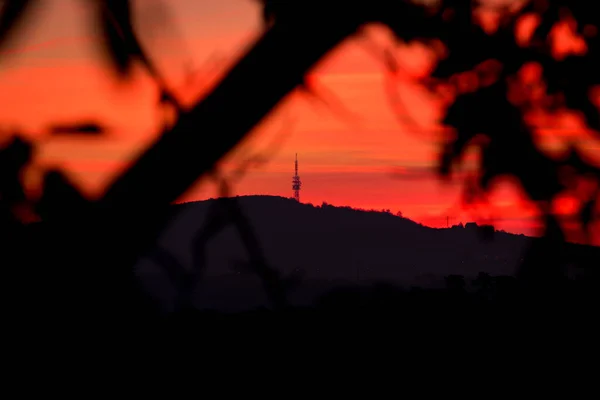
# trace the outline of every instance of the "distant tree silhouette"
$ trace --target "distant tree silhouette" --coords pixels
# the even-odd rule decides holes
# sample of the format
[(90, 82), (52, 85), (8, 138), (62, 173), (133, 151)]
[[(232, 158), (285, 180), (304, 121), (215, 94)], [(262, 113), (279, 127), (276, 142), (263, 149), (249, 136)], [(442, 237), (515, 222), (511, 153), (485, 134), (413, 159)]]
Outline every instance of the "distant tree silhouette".
[(493, 283), (492, 278), (489, 274), (484, 272), (480, 272), (474, 280), (473, 285), (478, 293), (483, 297), (487, 297), (490, 293), (491, 288)]
[(465, 290), (466, 286), (466, 284), (464, 276), (460, 275), (450, 275), (445, 278), (445, 280), (447, 289), (453, 292), (461, 292)]

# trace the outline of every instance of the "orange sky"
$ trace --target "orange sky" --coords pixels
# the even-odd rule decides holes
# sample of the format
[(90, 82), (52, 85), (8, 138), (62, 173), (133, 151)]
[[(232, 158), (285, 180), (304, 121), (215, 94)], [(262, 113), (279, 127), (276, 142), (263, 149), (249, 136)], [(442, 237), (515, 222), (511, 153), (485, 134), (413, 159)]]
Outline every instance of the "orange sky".
[[(236, 194), (266, 194), (290, 196), (294, 153), (299, 154), (301, 176), (304, 184), (301, 194), (302, 201), (402, 211), (407, 216), (432, 226), (445, 226), (448, 215), (455, 224), (487, 216), (496, 216), (498, 228), (527, 233), (531, 232), (532, 206), (524, 203), (516, 190), (508, 183), (495, 190), (491, 208), (480, 214), (457, 207), (460, 197), (460, 183), (442, 184), (430, 171), (436, 156), (436, 142), (416, 131), (417, 127), (402, 124), (395, 115), (386, 96), (382, 65), (356, 41), (346, 43), (327, 59), (310, 78), (325, 96), (343, 104), (332, 109), (300, 93), (293, 94), (223, 165), (226, 171), (246, 154), (268, 150), (271, 143), (284, 133), (284, 139), (267, 164), (253, 170), (234, 187)], [(159, 116), (155, 106), (157, 91), (148, 77), (138, 70), (132, 82), (120, 86), (112, 77), (99, 51), (95, 27), (89, 24), (90, 11), (78, 0), (48, 0), (22, 31), (20, 37), (9, 44), (0, 60), (0, 124), (6, 128), (16, 128), (38, 140), (40, 145), (37, 161), (42, 165), (61, 165), (90, 193), (96, 192), (137, 152), (156, 135)], [(138, 28), (152, 55), (177, 93), (189, 102), (197, 98), (260, 32), (259, 9), (253, 0), (168, 0), (167, 4), (176, 32), (156, 23), (139, 21)], [(113, 129), (110, 136), (99, 139), (44, 139), (42, 131), (47, 125), (83, 119), (103, 120)], [(436, 127), (437, 108), (428, 95), (408, 80), (398, 86), (412, 117), (422, 129), (430, 131)], [(576, 122), (564, 118), (565, 126), (542, 136), (549, 149), (556, 148), (577, 129)], [(399, 50), (403, 61), (411, 70), (422, 71), (427, 59), (423, 50)], [(186, 195), (185, 200), (213, 197), (216, 193), (212, 184), (203, 183)], [(137, 0), (137, 9), (144, 15), (150, 15), (156, 0)], [(186, 82), (185, 75), (191, 65), (197, 72), (193, 83)], [(387, 45), (385, 32), (374, 31), (374, 40)], [(597, 153), (598, 142), (588, 144), (587, 149)], [(394, 171), (403, 171), (402, 179), (393, 176)]]

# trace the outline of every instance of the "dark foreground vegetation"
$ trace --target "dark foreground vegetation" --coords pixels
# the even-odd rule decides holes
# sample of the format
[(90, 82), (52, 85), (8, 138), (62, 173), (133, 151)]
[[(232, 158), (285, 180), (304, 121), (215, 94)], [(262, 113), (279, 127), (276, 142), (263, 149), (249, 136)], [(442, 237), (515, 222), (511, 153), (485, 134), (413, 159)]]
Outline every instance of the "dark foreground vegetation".
[(223, 349), (245, 349), (257, 345), (264, 349), (290, 349), (291, 354), (317, 354), (322, 357), (333, 349), (342, 349), (350, 358), (357, 351), (383, 351), (378, 358), (390, 351), (399, 351), (407, 356), (416, 352), (422, 355), (433, 349), (483, 357), (486, 363), (493, 362), (477, 349), (491, 356), (504, 346), (514, 346), (511, 351), (523, 352), (536, 346), (542, 346), (552, 353), (566, 346), (574, 350), (584, 343), (593, 343), (598, 328), (594, 317), (600, 296), (596, 286), (566, 280), (558, 287), (544, 288), (534, 291), (520, 287), (519, 282), (513, 277), (491, 277), (482, 275), (477, 287), (468, 290), (461, 286), (461, 277), (449, 277), (449, 287), (444, 289), (402, 289), (384, 284), (367, 287), (348, 286), (339, 288), (324, 295), (313, 306), (293, 307), (277, 311), (264, 308), (233, 313), (193, 310), (177, 312), (166, 317), (159, 330), (178, 338), (179, 343), (186, 338), (201, 338), (216, 345), (222, 343)]
[[(425, 311), (425, 315), (436, 313), (458, 316), (462, 314), (477, 317), (477, 313), (485, 311), (478, 316), (482, 318), (499, 316), (494, 312), (507, 312), (519, 314), (519, 310), (523, 311), (534, 306), (540, 311), (559, 312), (562, 306), (572, 312), (585, 309), (592, 299), (600, 299), (599, 281), (568, 279), (557, 281), (550, 287), (541, 286), (534, 289), (530, 286), (525, 286), (517, 278), (509, 276), (491, 276), (482, 272), (477, 278), (469, 282), (459, 275), (446, 276), (446, 288), (428, 289), (416, 287), (404, 288), (384, 283), (377, 283), (361, 285), (351, 284), (338, 284), (337, 287), (321, 295), (313, 305), (290, 307), (285, 310), (318, 314), (330, 312), (357, 318), (368, 315), (394, 317), (400, 318), (418, 315)], [(238, 312), (205, 311), (188, 309), (178, 313), (181, 317), (197, 315), (260, 315), (261, 312), (270, 313), (268, 307), (260, 307), (253, 310)]]

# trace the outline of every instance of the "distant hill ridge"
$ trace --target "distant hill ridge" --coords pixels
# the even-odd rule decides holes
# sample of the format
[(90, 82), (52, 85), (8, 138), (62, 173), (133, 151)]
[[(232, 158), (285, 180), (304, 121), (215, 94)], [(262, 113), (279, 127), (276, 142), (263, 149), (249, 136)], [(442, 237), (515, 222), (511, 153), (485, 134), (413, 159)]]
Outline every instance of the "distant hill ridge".
[[(319, 210), (324, 209), (341, 212), (352, 212), (366, 214), (370, 216), (377, 215), (379, 216), (399, 218), (403, 220), (411, 222), (413, 224), (431, 229), (442, 230), (449, 228), (437, 228), (429, 227), (398, 214), (394, 214), (389, 210), (381, 209), (383, 210), (357, 208), (346, 206), (337, 206), (324, 202), (320, 205), (316, 205), (311, 203), (299, 203), (292, 199), (280, 196), (266, 195), (246, 195), (234, 197), (244, 205), (256, 202), (269, 202), (274, 205), (277, 204), (284, 204), (292, 210), (295, 208), (306, 207)], [(212, 198), (205, 200), (184, 202), (171, 205), (174, 214), (181, 212), (187, 208), (192, 207), (196, 207), (202, 205), (209, 205), (219, 200), (219, 198)], [(464, 225), (453, 225), (451, 228), (486, 228), (486, 225), (479, 225), (474, 222), (469, 222)], [(526, 236), (521, 234), (511, 234), (517, 236)], [(509, 233), (501, 230), (496, 232)]]
[[(237, 203), (250, 220), (260, 239), (268, 249), (272, 247), (269, 242), (278, 244), (278, 250), (286, 249), (294, 243), (303, 247), (303, 254), (312, 253), (315, 248), (311, 248), (311, 244), (317, 245), (327, 240), (330, 250), (337, 249), (349, 252), (348, 245), (353, 244), (355, 249), (364, 248), (368, 249), (393, 247), (399, 249), (407, 247), (415, 249), (430, 245), (432, 251), (436, 249), (452, 249), (461, 253), (460, 246), (480, 245), (487, 249), (501, 250), (507, 260), (517, 261), (520, 257), (519, 250), (524, 248), (533, 238), (523, 235), (494, 230), (491, 226), (481, 225), (471, 222), (464, 225), (456, 225), (450, 228), (436, 228), (428, 227), (404, 217), (380, 210), (366, 210), (353, 208), (346, 206), (335, 206), (325, 203), (318, 205), (297, 202), (290, 198), (264, 195), (236, 196)], [(201, 227), (209, 209), (219, 198), (172, 205), (174, 219), (165, 237), (177, 232), (185, 237)], [(591, 246), (571, 245), (580, 248), (588, 248)], [(516, 253), (513, 258), (509, 255), (511, 251)], [(302, 254), (291, 252), (297, 256), (302, 258)], [(493, 239), (486, 243), (485, 238)], [(288, 259), (293, 263), (293, 256)]]
[[(455, 274), (473, 278), (481, 271), (496, 276), (514, 274), (527, 247), (534, 238), (502, 232), (495, 232), (491, 241), (482, 240), (491, 229), (468, 225), (463, 228), (430, 228), (408, 219), (385, 212), (366, 211), (327, 205), (315, 206), (276, 196), (240, 196), (235, 198), (251, 224), (269, 264), (285, 275), (301, 272), (305, 280), (315, 282), (328, 282), (329, 288), (336, 282), (366, 283), (382, 281), (403, 286), (433, 287), (443, 285), (444, 277)], [(215, 297), (247, 305), (263, 295), (257, 278), (240, 268), (249, 258), (233, 224), (229, 224), (207, 243), (203, 288), (199, 291), (204, 301), (216, 306)], [(194, 236), (206, 224), (209, 211), (218, 199), (190, 202), (171, 206), (174, 218), (159, 240), (159, 246), (187, 268), (194, 268)], [(138, 263), (138, 269), (152, 291), (162, 292), (166, 291), (164, 274), (153, 257), (146, 257)], [(252, 294), (242, 294), (254, 287)]]
[[(316, 206), (296, 202), (291, 199), (275, 196), (239, 196), (236, 200), (250, 221), (269, 261), (281, 270), (289, 272), (299, 268), (314, 276), (345, 278), (358, 275), (366, 279), (411, 279), (418, 275), (432, 274), (442, 276), (451, 273), (476, 273), (480, 271), (482, 262), (487, 262), (491, 273), (512, 274), (528, 241), (527, 237), (497, 231), (494, 240), (488, 243), (481, 242), (477, 229), (468, 228), (440, 229), (426, 227), (409, 219), (384, 212), (366, 211), (328, 205)], [(209, 208), (219, 199), (173, 205), (174, 218), (160, 241), (161, 245), (187, 264), (191, 264), (192, 236), (204, 225)], [(230, 272), (232, 263), (246, 258), (244, 249), (233, 226), (229, 224), (225, 230), (212, 240), (209, 246), (209, 263), (208, 273), (218, 275)]]

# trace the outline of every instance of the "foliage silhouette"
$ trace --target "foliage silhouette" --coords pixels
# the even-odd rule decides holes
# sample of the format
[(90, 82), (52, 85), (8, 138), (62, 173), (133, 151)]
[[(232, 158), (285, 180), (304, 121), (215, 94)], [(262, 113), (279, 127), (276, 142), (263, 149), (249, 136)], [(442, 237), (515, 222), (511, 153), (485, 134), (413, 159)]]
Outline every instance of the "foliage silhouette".
[[(478, 174), (467, 188), (472, 201), (484, 196), (498, 177), (515, 176), (529, 197), (539, 203), (546, 223), (545, 240), (538, 241), (526, 258), (523, 275), (526, 282), (540, 280), (553, 288), (565, 264), (564, 233), (550, 206), (557, 196), (584, 178), (600, 180), (600, 169), (573, 144), (561, 157), (551, 157), (538, 148), (533, 128), (527, 117), (534, 111), (550, 113), (565, 108), (577, 112), (597, 137), (600, 130), (600, 119), (590, 91), (599, 84), (598, 22), (590, 1), (525, 1), (523, 7), (495, 8), (498, 25), (490, 34), (477, 16), (487, 5), (476, 0), (442, 0), (433, 3), (381, 0), (351, 3), (339, 0), (264, 1), (266, 31), (211, 93), (189, 110), (182, 109), (143, 50), (133, 28), (130, 1), (96, 0), (104, 42), (115, 67), (125, 77), (134, 58), (142, 62), (162, 88), (161, 99), (172, 103), (180, 112), (175, 126), (160, 136), (97, 200), (86, 199), (59, 171), (48, 171), (39, 205), (25, 198), (18, 178), (34, 146), (17, 140), (2, 150), (2, 224), (6, 236), (25, 229), (15, 208), (19, 203), (38, 212), (44, 223), (41, 257), (49, 265), (61, 265), (61, 277), (80, 277), (79, 285), (66, 284), (62, 278), (55, 278), (66, 299), (81, 298), (80, 302), (66, 306), (67, 313), (82, 307), (91, 313), (124, 314), (147, 306), (136, 285), (132, 269), (133, 262), (152, 249), (157, 236), (171, 216), (167, 208), (201, 176), (212, 172), (217, 162), (234, 147), (290, 92), (304, 83), (304, 75), (333, 48), (372, 22), (387, 25), (401, 43), (422, 43), (435, 51), (442, 47), (447, 56), (441, 57), (434, 71), (422, 83), (438, 95), (448, 90), (453, 94), (443, 122), (454, 129), (440, 150), (439, 174), (448, 178), (469, 148), (474, 147), (482, 154)], [(239, 210), (228, 199), (224, 203), (253, 254), (253, 267), (260, 273), (275, 304), (285, 305), (282, 279), (262, 261), (257, 240)], [(567, 23), (585, 40), (586, 52), (559, 57), (553, 54), (552, 32), (557, 23)], [(0, 18), (0, 46), (35, 1), (6, 0)], [(578, 217), (584, 229), (598, 216), (598, 189), (591, 197), (577, 199), (587, 204)], [(541, 22), (526, 41), (515, 34), (522, 19), (529, 15), (537, 16)], [(538, 69), (538, 79), (532, 84), (523, 77), (524, 68)], [(27, 267), (32, 257), (24, 257), (14, 268)], [(25, 242), (15, 243), (14, 250), (26, 250)]]
[(106, 133), (106, 128), (99, 124), (92, 122), (83, 122), (78, 124), (58, 125), (54, 125), (49, 128), (50, 135), (88, 135), (92, 136), (101, 135)]

